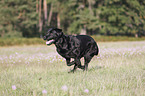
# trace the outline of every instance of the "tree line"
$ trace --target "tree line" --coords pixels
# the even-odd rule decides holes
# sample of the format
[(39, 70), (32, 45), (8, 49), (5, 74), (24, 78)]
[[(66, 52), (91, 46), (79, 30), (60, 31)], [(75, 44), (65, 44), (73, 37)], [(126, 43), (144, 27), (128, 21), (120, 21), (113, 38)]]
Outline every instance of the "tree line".
[(55, 27), (62, 28), (65, 34), (88, 34), (93, 35), (91, 34), (110, 35), (117, 35), (136, 36), (136, 37), (145, 35), (145, 0), (1, 0), (0, 3), (0, 37), (40, 37), (46, 32), (49, 27)]

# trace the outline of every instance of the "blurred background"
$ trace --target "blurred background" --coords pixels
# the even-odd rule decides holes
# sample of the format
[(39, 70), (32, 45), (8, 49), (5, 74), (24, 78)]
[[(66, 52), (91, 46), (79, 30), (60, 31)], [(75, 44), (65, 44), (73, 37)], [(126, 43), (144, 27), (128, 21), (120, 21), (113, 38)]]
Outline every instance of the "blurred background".
[[(145, 0), (0, 0), (0, 96), (145, 96)], [(65, 34), (70, 35), (85, 34), (90, 36), (94, 38), (97, 43), (99, 47), (99, 55), (94, 57), (89, 64), (89, 68), (88, 72), (83, 72), (82, 70), (78, 70), (73, 74), (67, 74), (74, 66), (68, 67), (66, 65), (66, 61), (61, 56), (57, 54), (55, 46), (51, 46), (47, 47), (46, 42), (42, 38), (47, 31), (49, 27), (54, 27), (61, 28)], [(84, 63), (83, 58), (82, 58), (81, 62)]]
[(42, 37), (49, 27), (53, 27), (62, 28), (64, 33), (67, 34), (84, 34), (98, 36), (118, 36), (137, 37), (141, 37), (145, 36), (145, 0), (1, 0), (0, 3), (0, 38), (19, 37), (28, 37), (26, 38), (35, 37)]

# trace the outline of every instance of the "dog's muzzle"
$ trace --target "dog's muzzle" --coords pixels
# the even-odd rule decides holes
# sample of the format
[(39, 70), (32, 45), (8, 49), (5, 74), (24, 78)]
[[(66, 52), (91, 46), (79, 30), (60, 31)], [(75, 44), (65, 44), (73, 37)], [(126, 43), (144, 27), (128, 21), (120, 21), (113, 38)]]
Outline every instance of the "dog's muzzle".
[(53, 40), (48, 40), (47, 39), (46, 35), (45, 37), (44, 35), (43, 39), (48, 41), (46, 41), (46, 45), (52, 45), (50, 44), (54, 43), (55, 40), (51, 39)]
[(46, 41), (46, 45), (50, 45), (56, 40), (48, 40), (50, 41)]

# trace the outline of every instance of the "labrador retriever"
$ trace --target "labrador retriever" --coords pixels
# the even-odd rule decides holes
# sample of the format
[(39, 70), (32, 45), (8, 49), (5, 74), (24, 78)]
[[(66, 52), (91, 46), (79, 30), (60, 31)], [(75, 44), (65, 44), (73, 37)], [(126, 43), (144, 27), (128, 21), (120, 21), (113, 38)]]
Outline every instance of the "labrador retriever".
[[(69, 35), (64, 35), (64, 32), (63, 34), (62, 29), (54, 28), (49, 28), (47, 33), (46, 34), (43, 39), (46, 40), (46, 44), (48, 45), (55, 44), (57, 51), (60, 55), (66, 59), (67, 66), (75, 65), (74, 66), (73, 70), (70, 71), (73, 72), (78, 68), (85, 70), (89, 69), (88, 68), (88, 64), (94, 56), (94, 55), (98, 55), (99, 50), (97, 45), (93, 38), (89, 36), (85, 35), (79, 35), (75, 36)], [(82, 59), (80, 58), (84, 57), (85, 64), (82, 67), (81, 63), (80, 59)], [(70, 62), (71, 60), (72, 57), (75, 60), (71, 62)]]

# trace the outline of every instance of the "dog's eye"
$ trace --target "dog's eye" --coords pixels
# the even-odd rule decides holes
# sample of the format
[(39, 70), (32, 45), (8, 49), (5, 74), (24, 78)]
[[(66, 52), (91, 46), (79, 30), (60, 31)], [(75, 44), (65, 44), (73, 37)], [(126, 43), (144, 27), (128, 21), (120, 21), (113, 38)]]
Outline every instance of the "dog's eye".
[(49, 33), (45, 34), (48, 35), (49, 35)]

